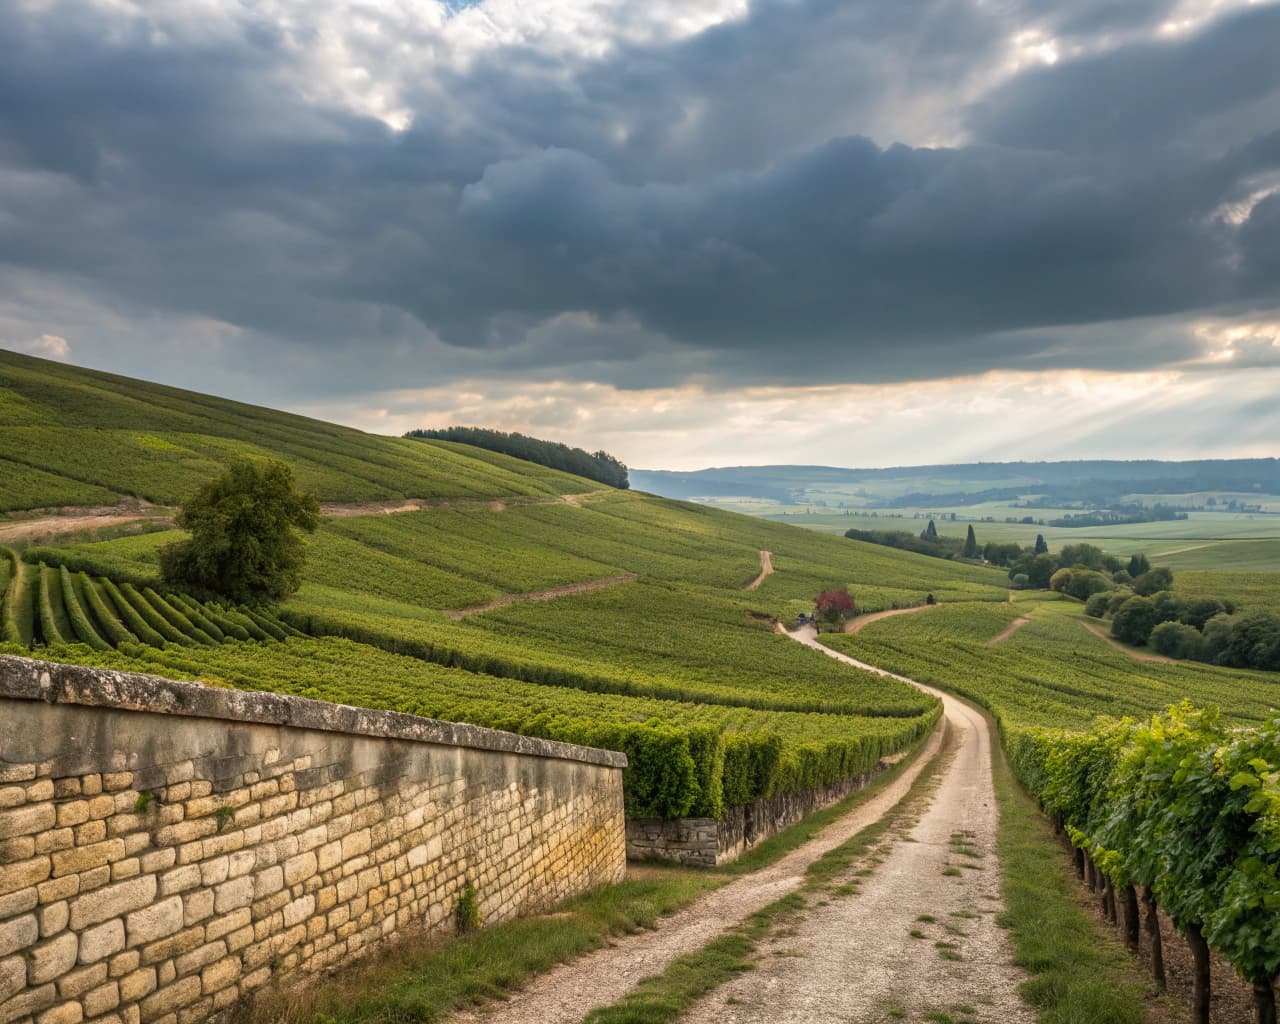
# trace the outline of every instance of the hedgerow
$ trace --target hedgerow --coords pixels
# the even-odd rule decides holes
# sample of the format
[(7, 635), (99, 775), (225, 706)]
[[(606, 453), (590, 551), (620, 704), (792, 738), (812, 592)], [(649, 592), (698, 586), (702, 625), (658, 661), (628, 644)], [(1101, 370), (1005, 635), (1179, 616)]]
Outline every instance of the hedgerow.
[(58, 571), (60, 575), (63, 599), (74, 636), (79, 641), (98, 651), (110, 649), (110, 645), (102, 638), (85, 609), (81, 597), (84, 585), (82, 580), (74, 577), (65, 567), (60, 567)]

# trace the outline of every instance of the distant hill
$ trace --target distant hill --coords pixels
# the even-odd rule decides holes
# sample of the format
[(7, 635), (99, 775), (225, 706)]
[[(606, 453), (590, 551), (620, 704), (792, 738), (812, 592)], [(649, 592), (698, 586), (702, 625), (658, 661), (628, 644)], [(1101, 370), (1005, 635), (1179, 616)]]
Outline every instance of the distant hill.
[(1096, 460), (1048, 462), (979, 463), (867, 469), (787, 465), (715, 468), (690, 472), (631, 469), (630, 476), (633, 488), (673, 498), (748, 497), (800, 503), (816, 494), (846, 493), (868, 508), (910, 504), (959, 505), (1008, 500), (1033, 493), (1052, 500), (1107, 503), (1129, 493), (1172, 494), (1203, 491), (1239, 493), (1280, 494), (1280, 459), (1262, 459), (1173, 461), (1143, 460), (1128, 461)]
[(115, 504), (124, 496), (165, 504), (179, 503), (238, 454), (279, 458), (292, 466), (300, 486), (324, 500), (350, 502), (420, 498), (496, 498), (585, 492), (597, 486), (591, 481), (497, 453), (446, 441), (421, 441), (375, 435), (309, 418), (0, 350), (0, 511), (68, 505)]

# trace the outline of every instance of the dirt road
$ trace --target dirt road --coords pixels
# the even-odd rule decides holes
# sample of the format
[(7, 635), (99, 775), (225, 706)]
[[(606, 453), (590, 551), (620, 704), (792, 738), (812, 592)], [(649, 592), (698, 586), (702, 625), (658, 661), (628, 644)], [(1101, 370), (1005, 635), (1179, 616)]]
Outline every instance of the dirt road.
[(760, 571), (756, 578), (743, 588), (747, 591), (754, 591), (762, 584), (767, 577), (774, 572), (771, 560), (771, 552), (766, 550), (759, 551), (760, 559)]
[(1007, 640), (1016, 632), (1030, 621), (1030, 618), (1024, 617), (1019, 617), (1014, 620), (1003, 630), (993, 638), (987, 642), (987, 646), (995, 646), (1000, 644)]
[(1121, 643), (1107, 633), (1104, 627), (1098, 624), (1081, 620), (1081, 625), (1091, 633), (1111, 646), (1137, 661), (1150, 663), (1177, 664), (1176, 660), (1163, 656), (1143, 653), (1133, 649)]
[(550, 970), (505, 1002), (484, 1010), (462, 1012), (450, 1021), (480, 1021), (490, 1024), (578, 1024), (590, 1010), (617, 1002), (643, 978), (661, 972), (676, 957), (701, 948), (729, 927), (802, 885), (804, 868), (824, 853), (841, 844), (880, 818), (902, 799), (923, 768), (941, 750), (943, 735), (940, 729), (933, 734), (919, 758), (898, 777), (864, 803), (768, 868), (736, 879), (662, 921), (657, 930), (620, 938), (615, 944)]
[(852, 634), (857, 634), (872, 623), (886, 618), (923, 612), (939, 607), (941, 604), (935, 603), (899, 609), (894, 609), (865, 614), (856, 616), (845, 623), (842, 632)]
[(540, 591), (520, 594), (504, 595), (484, 604), (463, 609), (447, 611), (446, 616), (454, 621), (459, 621), (469, 616), (489, 611), (516, 603), (532, 601), (547, 601), (601, 589), (632, 581), (638, 577), (636, 573), (626, 573), (615, 576), (564, 585)]
[[(905, 841), (895, 842), (880, 865), (860, 880), (860, 893), (810, 906), (800, 922), (766, 944), (755, 970), (741, 975), (698, 1004), (683, 1020), (696, 1024), (800, 1024), (815, 1021), (880, 1021), (902, 1016), (908, 1019), (972, 1019), (1010, 1024), (1030, 1024), (1036, 1017), (1016, 993), (1025, 975), (1012, 965), (1009, 942), (995, 920), (1003, 906), (996, 849), (997, 812), (991, 776), (992, 734), (982, 714), (949, 696), (921, 686), (942, 698), (949, 727), (958, 732), (959, 746), (929, 804)], [(855, 666), (891, 675), (820, 646), (811, 629), (792, 637)]]

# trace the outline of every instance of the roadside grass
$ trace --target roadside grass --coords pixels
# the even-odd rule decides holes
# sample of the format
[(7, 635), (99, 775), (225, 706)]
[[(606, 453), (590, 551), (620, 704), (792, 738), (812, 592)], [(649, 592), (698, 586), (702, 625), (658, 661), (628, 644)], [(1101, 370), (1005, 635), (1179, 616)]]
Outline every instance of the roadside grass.
[(993, 773), (1000, 814), (998, 846), (1003, 872), (1003, 888), (1007, 908), (999, 920), (1009, 929), (1017, 963), (1032, 976), (1020, 989), (1024, 998), (1037, 1009), (1039, 1024), (1143, 1024), (1145, 983), (1121, 946), (1076, 904), (1065, 855), (1033, 800), (1017, 785), (997, 744), (993, 752)]
[[(915, 762), (929, 739), (927, 735), (867, 786), (761, 842), (732, 864), (711, 870), (657, 862), (647, 863), (621, 884), (601, 887), (559, 906), (555, 912), (497, 924), (465, 936), (409, 936), (369, 960), (302, 988), (274, 988), (237, 1010), (235, 1024), (387, 1024), (409, 1021), (430, 1024), (456, 1009), (507, 999), (533, 976), (607, 944), (613, 937), (658, 927), (659, 920), (736, 877), (768, 867), (890, 784)], [(707, 947), (673, 963), (667, 985), (674, 991), (689, 993), (709, 990), (698, 988), (706, 979), (730, 977), (758, 923), (754, 914), (740, 932), (730, 931)], [(642, 1017), (607, 1017), (609, 1023), (650, 1020), (660, 994), (657, 989), (647, 990)], [(785, 909), (786, 898), (759, 913), (771, 916)], [(921, 779), (931, 775), (943, 753), (921, 772)]]

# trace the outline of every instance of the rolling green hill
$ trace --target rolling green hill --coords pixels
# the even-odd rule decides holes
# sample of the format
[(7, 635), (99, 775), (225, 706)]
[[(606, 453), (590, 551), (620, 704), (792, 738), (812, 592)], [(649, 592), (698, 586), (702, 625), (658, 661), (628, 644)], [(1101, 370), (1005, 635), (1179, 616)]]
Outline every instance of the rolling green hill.
[(457, 444), (377, 436), (320, 421), (0, 350), (0, 511), (68, 505), (113, 504), (126, 495), (162, 504), (179, 503), (236, 455), (272, 456), (290, 464), (301, 488), (315, 492), (321, 500), (349, 502), (417, 498), (514, 498), (587, 492), (600, 484), (519, 460)]

